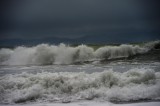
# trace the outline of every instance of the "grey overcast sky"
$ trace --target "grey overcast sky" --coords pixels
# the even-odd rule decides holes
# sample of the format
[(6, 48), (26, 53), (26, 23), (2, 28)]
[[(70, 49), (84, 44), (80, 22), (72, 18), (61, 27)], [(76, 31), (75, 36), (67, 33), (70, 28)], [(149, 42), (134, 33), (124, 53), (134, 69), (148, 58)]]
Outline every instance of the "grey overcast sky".
[(69, 43), (119, 43), (140, 42), (145, 41), (156, 40), (160, 39), (160, 0), (1, 0), (0, 3), (0, 45), (11, 44), (24, 44), (49, 43), (58, 43), (62, 42)]

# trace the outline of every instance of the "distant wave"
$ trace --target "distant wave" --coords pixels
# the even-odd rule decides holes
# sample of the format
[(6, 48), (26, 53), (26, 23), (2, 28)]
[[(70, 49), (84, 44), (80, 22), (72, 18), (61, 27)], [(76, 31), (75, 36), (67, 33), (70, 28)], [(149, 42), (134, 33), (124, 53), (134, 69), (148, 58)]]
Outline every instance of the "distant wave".
[(35, 102), (70, 102), (80, 100), (90, 100), (94, 99), (110, 101), (115, 102), (130, 102), (144, 100), (160, 100), (160, 72), (155, 72), (151, 69), (141, 68), (143, 69), (137, 69), (135, 68), (123, 73), (115, 72), (110, 69), (103, 72), (97, 72), (89, 74), (83, 72), (77, 73), (67, 72), (57, 73), (45, 72), (34, 74), (25, 73), (12, 75), (7, 75), (0, 77), (0, 104), (6, 103), (10, 103)]
[(77, 62), (81, 62), (106, 59), (111, 59), (124, 57), (128, 57), (133, 56), (137, 54), (142, 54), (146, 53), (151, 50), (160, 46), (160, 41), (153, 41), (155, 42), (151, 42), (143, 44), (135, 45), (127, 44), (123, 44), (119, 46), (107, 46), (101, 47), (96, 50), (95, 50), (91, 47), (84, 45), (80, 45), (76, 47), (72, 47), (64, 44), (61, 44), (57, 46), (55, 45), (41, 44), (33, 47), (29, 47), (19, 46), (13, 49), (9, 49), (5, 48), (0, 49), (0, 64), (3, 65), (42, 65), (61, 64), (72, 64)]

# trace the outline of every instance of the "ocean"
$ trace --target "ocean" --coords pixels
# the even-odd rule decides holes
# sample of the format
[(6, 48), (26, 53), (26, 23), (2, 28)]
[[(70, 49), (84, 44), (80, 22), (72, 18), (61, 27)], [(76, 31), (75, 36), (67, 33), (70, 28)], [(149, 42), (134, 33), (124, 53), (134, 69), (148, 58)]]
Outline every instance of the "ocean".
[[(55, 45), (44, 44), (40, 44), (36, 46), (29, 47), (23, 46), (19, 46), (11, 49), (9, 48), (1, 48), (0, 51), (0, 105), (40, 105), (44, 104), (53, 105), (77, 105), (75, 106), (84, 105), (88, 106), (95, 104), (100, 105), (105, 105), (106, 102), (113, 105), (117, 106), (124, 104), (128, 106), (133, 106), (133, 103), (141, 102), (143, 106), (148, 104), (148, 106), (153, 104), (158, 106), (160, 102), (160, 41), (152, 41), (154, 42), (149, 42), (137, 44), (122, 44), (117, 46), (113, 45), (107, 45), (96, 48), (87, 45), (71, 46), (63, 44)], [(85, 104), (81, 104), (82, 101)]]

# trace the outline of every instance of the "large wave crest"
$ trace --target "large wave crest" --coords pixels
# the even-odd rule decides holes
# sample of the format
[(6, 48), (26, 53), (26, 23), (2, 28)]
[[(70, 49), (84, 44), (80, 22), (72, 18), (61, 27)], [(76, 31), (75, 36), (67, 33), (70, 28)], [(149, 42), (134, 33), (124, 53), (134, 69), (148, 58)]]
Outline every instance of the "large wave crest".
[(76, 47), (69, 46), (64, 44), (61, 44), (57, 46), (55, 45), (41, 44), (33, 47), (29, 47), (19, 46), (13, 49), (8, 49), (4, 48), (0, 49), (0, 64), (3, 65), (29, 65), (33, 64), (35, 65), (62, 64), (70, 64), (78, 62), (90, 61), (93, 60), (118, 58), (125, 57), (133, 56), (133, 55), (146, 53), (156, 47), (160, 42), (158, 41), (153, 41), (155, 42), (146, 43), (146, 44), (141, 46), (139, 45), (135, 45), (123, 44), (119, 46), (107, 46), (101, 47), (96, 50), (95, 50), (91, 47), (84, 45), (80, 45)]

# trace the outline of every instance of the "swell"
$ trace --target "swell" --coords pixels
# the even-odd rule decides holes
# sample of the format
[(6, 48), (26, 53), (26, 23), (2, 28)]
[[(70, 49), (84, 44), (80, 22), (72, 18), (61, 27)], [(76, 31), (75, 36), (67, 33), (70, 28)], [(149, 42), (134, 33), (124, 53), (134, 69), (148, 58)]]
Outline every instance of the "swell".
[(25, 73), (13, 75), (8, 75), (0, 77), (0, 103), (10, 103), (33, 102), (38, 102), (36, 101), (43, 102), (70, 102), (80, 100), (92, 100), (94, 99), (110, 101), (115, 102), (129, 102), (143, 100), (160, 100), (160, 73), (158, 72), (154, 72), (154, 70), (150, 69), (137, 69), (135, 68), (123, 73), (117, 72), (115, 72), (111, 70), (106, 70), (103, 72), (98, 72), (90, 74), (84, 73), (85, 72), (77, 73), (68, 72), (56, 73), (45, 72), (34, 74)]
[(139, 54), (144, 54), (154, 49), (159, 49), (160, 41), (153, 41), (155, 42), (151, 42), (139, 45), (123, 44), (119, 46), (107, 46), (101, 47), (96, 50), (95, 50), (91, 47), (84, 45), (80, 45), (76, 47), (74, 47), (63, 44), (57, 45), (59, 46), (54, 45), (42, 44), (32, 47), (28, 47), (20, 46), (13, 49), (9, 49), (5, 48), (0, 49), (0, 65), (42, 65), (61, 64), (72, 64), (80, 62), (82, 63), (84, 62), (98, 60), (105, 60), (122, 58), (126, 57), (128, 57), (126, 58), (135, 56)]

